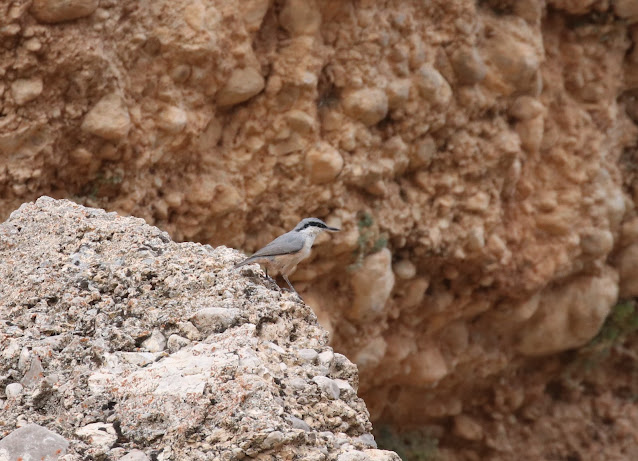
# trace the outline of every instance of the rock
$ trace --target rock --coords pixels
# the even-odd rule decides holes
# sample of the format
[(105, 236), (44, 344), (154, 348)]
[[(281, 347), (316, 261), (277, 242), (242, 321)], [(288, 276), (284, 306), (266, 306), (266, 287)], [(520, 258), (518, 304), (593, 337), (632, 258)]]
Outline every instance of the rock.
[(17, 397), (21, 395), (23, 391), (23, 387), (22, 384), (18, 383), (11, 383), (6, 386), (5, 390), (6, 398), (9, 399)]
[(149, 338), (148, 338), (142, 342), (142, 347), (151, 352), (159, 352), (163, 351), (166, 347), (167, 342), (165, 336), (158, 330), (154, 330)]
[[(534, 315), (520, 333), (517, 349), (520, 353), (529, 356), (539, 356), (554, 353), (581, 346), (595, 336), (618, 298), (618, 275), (613, 269), (606, 267), (602, 274), (595, 276), (581, 276), (564, 286), (548, 289), (542, 293), (539, 305)], [(555, 306), (562, 306), (558, 310)]]
[(30, 424), (13, 431), (8, 435), (0, 440), (0, 460), (34, 460), (55, 461), (61, 456), (65, 455), (69, 444), (63, 437), (43, 427), (36, 424)]
[(441, 74), (431, 65), (426, 63), (421, 66), (416, 73), (415, 78), (415, 84), (419, 91), (419, 93), (428, 103), (438, 106), (444, 106), (450, 102), (452, 95), (452, 90), (449, 84)]
[(509, 114), (513, 117), (519, 120), (528, 120), (533, 119), (543, 114), (545, 111), (543, 104), (537, 99), (530, 96), (521, 96), (515, 99), (509, 110)]
[(48, 23), (55, 23), (73, 20), (91, 15), (96, 9), (100, 0), (34, 0), (31, 6), (30, 11), (38, 21)]
[(149, 461), (149, 459), (143, 451), (134, 449), (130, 451), (124, 456), (119, 459), (119, 461)]
[(453, 65), (456, 77), (461, 84), (472, 85), (480, 82), (485, 78), (487, 71), (485, 64), (478, 51), (475, 47), (469, 48), (465, 47), (456, 51), (453, 55), (451, 60)]
[(131, 125), (129, 114), (124, 102), (119, 95), (114, 93), (103, 96), (98, 102), (87, 114), (84, 119), (81, 126), (82, 130), (105, 139), (113, 141), (119, 140), (127, 136)]
[(199, 310), (191, 319), (190, 319), (200, 332), (205, 335), (222, 332), (228, 328), (236, 324), (239, 318), (239, 310), (234, 308), (220, 308), (212, 307)]
[(285, 4), (279, 15), (279, 21), (282, 27), (288, 31), (292, 36), (307, 35), (313, 35), (317, 33), (321, 25), (321, 13), (315, 0), (286, 0)]
[(105, 451), (112, 447), (117, 440), (118, 436), (112, 424), (102, 423), (91, 423), (76, 430), (76, 434), (87, 441), (91, 444)]
[(386, 88), (386, 92), (388, 100), (388, 105), (390, 109), (396, 109), (401, 107), (409, 100), (412, 83), (410, 79), (405, 78), (391, 81)]
[(39, 77), (35, 77), (30, 79), (18, 79), (11, 83), (11, 92), (14, 100), (17, 105), (22, 105), (35, 99), (43, 92), (43, 80)]
[(454, 432), (457, 436), (467, 440), (473, 441), (477, 441), (483, 439), (483, 430), (482, 426), (469, 416), (461, 414), (454, 417)]
[(316, 383), (321, 391), (327, 395), (329, 399), (335, 400), (339, 399), (340, 394), (340, 390), (336, 382), (328, 377), (322, 376), (315, 376), (312, 380)]
[(399, 261), (393, 265), (393, 270), (397, 277), (401, 279), (408, 280), (414, 278), (416, 274), (416, 267), (409, 259), (404, 259)]
[(371, 449), (367, 449), (362, 452), (368, 457), (370, 461), (401, 461), (401, 458), (395, 453), (391, 451), (387, 450)]
[(25, 374), (20, 383), (26, 387), (30, 387), (36, 384), (43, 379), (44, 375), (44, 370), (40, 360), (37, 356), (33, 356), (29, 369)]
[(638, 243), (636, 243), (626, 247), (619, 251), (617, 258), (617, 265), (620, 279), (619, 296), (624, 299), (626, 299), (638, 296)]
[(187, 114), (183, 109), (173, 106), (169, 106), (160, 113), (158, 119), (158, 126), (163, 129), (171, 133), (178, 133), (184, 129), (187, 123)]
[(362, 319), (370, 319), (379, 315), (383, 310), (393, 288), (395, 281), (391, 263), (392, 259), (391, 253), (386, 247), (380, 251), (370, 255), (365, 258), (361, 267), (355, 271), (352, 277), (351, 282), (354, 299), (352, 307), (348, 313), (348, 317)]
[(252, 31), (256, 31), (258, 30), (269, 7), (269, 0), (248, 0), (242, 4), (243, 8), (242, 7), (243, 18), (248, 30)]
[(534, 97), (538, 92), (538, 72), (540, 64), (537, 52), (531, 44), (524, 41), (513, 31), (502, 29), (492, 36), (486, 45), (485, 50), (487, 54), (486, 58), (494, 73), (492, 77), (503, 81), (502, 93), (508, 95), (515, 91), (530, 92)]
[(388, 110), (388, 98), (383, 90), (375, 88), (367, 88), (358, 90), (347, 92), (343, 99), (343, 107), (346, 114), (355, 119), (360, 121), (368, 126), (375, 125), (386, 117)]
[(172, 353), (176, 352), (182, 348), (187, 346), (191, 344), (191, 341), (188, 339), (175, 334), (169, 336), (167, 343), (167, 346), (170, 352)]
[(613, 0), (613, 6), (615, 14), (619, 17), (627, 19), (631, 22), (638, 22), (638, 4), (633, 0)]
[[(10, 220), (0, 225), (0, 319), (11, 318), (11, 325), (0, 323), (2, 347), (0, 354), (0, 377), (29, 372), (43, 355), (47, 375), (30, 395), (5, 401), (2, 413), (3, 431), (9, 431), (25, 420), (40, 422), (52, 420), (49, 405), (60, 406), (69, 418), (55, 418), (56, 427), (74, 437), (69, 449), (72, 459), (118, 459), (125, 455), (117, 441), (129, 440), (146, 453), (162, 453), (176, 459), (198, 459), (204, 451), (212, 459), (236, 459), (240, 456), (286, 458), (292, 452), (301, 459), (335, 458), (370, 439), (371, 427), (364, 404), (351, 386), (359, 381), (355, 365), (327, 346), (328, 336), (309, 307), (296, 297), (286, 296), (231, 267), (241, 257), (235, 249), (171, 242), (166, 233), (145, 224), (143, 220), (86, 208), (70, 202), (43, 198), (12, 213)], [(164, 335), (169, 333), (170, 352), (137, 352), (139, 346), (161, 351)], [(54, 331), (59, 338), (52, 342), (36, 328)], [(181, 333), (204, 337), (190, 343)], [(127, 455), (133, 459), (147, 459), (142, 452)], [(45, 352), (59, 342), (53, 357)], [(183, 434), (197, 434), (196, 440)]]
[(430, 344), (417, 352), (410, 355), (406, 361), (410, 371), (410, 381), (421, 386), (435, 383), (447, 376), (449, 369), (445, 360), (439, 348), (432, 344)]
[(302, 361), (306, 363), (312, 363), (317, 359), (318, 355), (318, 353), (313, 349), (302, 349), (298, 351), (297, 355), (301, 361)]
[(307, 152), (305, 160), (306, 169), (310, 175), (310, 179), (313, 184), (322, 184), (331, 182), (335, 180), (343, 168), (344, 162), (343, 158), (337, 149), (333, 148), (329, 143), (322, 142), (317, 144)]
[(334, 354), (332, 350), (327, 350), (318, 354), (318, 359), (319, 363), (328, 366), (332, 362), (334, 358)]
[(264, 79), (260, 72), (256, 69), (251, 67), (236, 69), (232, 72), (225, 85), (216, 95), (216, 102), (221, 106), (232, 106), (246, 101), (259, 93), (263, 90), (265, 84)]
[[(580, 245), (583, 252), (594, 257), (603, 257), (608, 255), (612, 251), (614, 244), (614, 238), (612, 233), (607, 230), (595, 228), (584, 228), (580, 232)], [(621, 280), (622, 278), (622, 270), (621, 272)]]

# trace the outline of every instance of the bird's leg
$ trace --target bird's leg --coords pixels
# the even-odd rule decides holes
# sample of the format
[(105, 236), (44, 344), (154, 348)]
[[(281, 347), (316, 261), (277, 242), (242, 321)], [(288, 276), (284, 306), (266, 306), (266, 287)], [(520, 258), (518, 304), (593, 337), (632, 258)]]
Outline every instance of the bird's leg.
[(289, 280), (286, 275), (282, 273), (283, 274), (281, 274), (284, 279), (287, 283), (292, 291), (293, 292), (300, 298), (301, 298), (300, 296), (294, 288)]

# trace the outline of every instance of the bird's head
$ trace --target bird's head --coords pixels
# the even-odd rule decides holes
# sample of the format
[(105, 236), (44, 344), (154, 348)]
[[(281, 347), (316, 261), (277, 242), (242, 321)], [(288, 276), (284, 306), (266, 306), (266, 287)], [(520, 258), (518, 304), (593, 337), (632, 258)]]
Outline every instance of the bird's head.
[(335, 232), (341, 230), (337, 228), (330, 227), (324, 222), (317, 218), (312, 217), (310, 218), (306, 218), (300, 221), (294, 229), (293, 231), (316, 236), (317, 235), (324, 231), (328, 231)]

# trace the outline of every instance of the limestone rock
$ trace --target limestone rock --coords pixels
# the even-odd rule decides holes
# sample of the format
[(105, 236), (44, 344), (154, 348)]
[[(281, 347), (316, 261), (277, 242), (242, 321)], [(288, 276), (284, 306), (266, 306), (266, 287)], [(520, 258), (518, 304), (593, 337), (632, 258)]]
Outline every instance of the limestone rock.
[(142, 342), (142, 347), (143, 347), (150, 352), (160, 352), (164, 350), (167, 342), (165, 337), (160, 331), (156, 329), (152, 333), (150, 337)]
[(252, 67), (240, 68), (234, 70), (228, 79), (224, 87), (216, 94), (216, 102), (221, 106), (230, 106), (244, 102), (261, 92), (265, 86), (264, 78), (258, 70)]
[(311, 148), (306, 154), (305, 164), (312, 183), (317, 184), (322, 184), (331, 182), (335, 180), (343, 168), (344, 162), (343, 158), (337, 149), (333, 148), (329, 143), (322, 142)]
[[(356, 366), (327, 346), (327, 335), (310, 309), (295, 296), (278, 290), (260, 276), (246, 276), (232, 267), (241, 256), (233, 249), (172, 242), (165, 233), (143, 221), (44, 197), (17, 210), (0, 227), (0, 319), (12, 318), (10, 325), (0, 320), (3, 348), (0, 352), (0, 377), (30, 370), (42, 354), (41, 377), (32, 395), (7, 400), (2, 411), (3, 431), (13, 430), (23, 421), (48, 422), (56, 411), (55, 426), (73, 437), (68, 456), (80, 459), (147, 459), (142, 451), (126, 453), (117, 443), (121, 436), (146, 453), (171, 453), (175, 459), (216, 458), (261, 457), (315, 459), (336, 458), (345, 453), (364, 455), (370, 447), (371, 428), (364, 402), (353, 392), (358, 383)], [(56, 436), (57, 445), (51, 446), (49, 434), (33, 438), (35, 445), (20, 435), (29, 429), (23, 427), (0, 441), (0, 454), (6, 449), (13, 460), (34, 449), (38, 459), (57, 459), (55, 453), (64, 454), (68, 444)], [(53, 332), (63, 339), (53, 355), (42, 352), (56, 344), (47, 333)], [(202, 341), (190, 342), (177, 334), (183, 331), (193, 336), (210, 335)], [(163, 344), (168, 334), (170, 347), (150, 347), (149, 340)], [(161, 352), (138, 352), (138, 344)], [(184, 433), (199, 434), (196, 439), (185, 438)], [(17, 325), (28, 326), (28, 336)]]
[(82, 123), (82, 129), (87, 132), (108, 140), (116, 141), (126, 137), (130, 129), (131, 122), (128, 111), (124, 102), (119, 95), (113, 93), (105, 96), (87, 113)]
[(149, 461), (149, 459), (143, 451), (139, 450), (132, 450), (129, 452), (118, 461)]
[(99, 4), (99, 0), (34, 0), (30, 8), (31, 13), (35, 16), (38, 21), (46, 23), (55, 23), (73, 20), (91, 15), (95, 11)]
[(104, 452), (113, 446), (117, 440), (118, 436), (112, 424), (100, 423), (92, 423), (79, 428), (76, 432), (77, 435), (87, 440), (90, 444), (100, 448)]
[(343, 103), (344, 111), (353, 118), (360, 121), (368, 126), (375, 125), (386, 117), (388, 110), (388, 98), (385, 92), (380, 89), (374, 88), (366, 88), (359, 90), (351, 91), (344, 96)]
[(11, 83), (11, 90), (14, 100), (18, 105), (22, 105), (35, 99), (43, 92), (43, 83), (42, 79), (38, 77), (35, 77), (30, 79), (18, 79)]
[(52, 431), (46, 428), (36, 424), (31, 424), (14, 430), (8, 435), (0, 440), (0, 459), (15, 460), (21, 459), (25, 460), (34, 460), (55, 461), (61, 456), (65, 455), (69, 444), (64, 438)]

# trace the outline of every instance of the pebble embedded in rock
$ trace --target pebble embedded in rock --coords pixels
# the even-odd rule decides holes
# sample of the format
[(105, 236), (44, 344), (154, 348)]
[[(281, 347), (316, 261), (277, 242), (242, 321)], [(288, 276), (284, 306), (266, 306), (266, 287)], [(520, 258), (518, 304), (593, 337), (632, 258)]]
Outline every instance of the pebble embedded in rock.
[(237, 321), (239, 317), (239, 310), (235, 308), (204, 308), (195, 313), (191, 319), (190, 319), (199, 331), (205, 335), (221, 332), (234, 325)]
[(312, 379), (318, 386), (330, 399), (335, 400), (339, 399), (340, 394), (340, 390), (337, 384), (334, 380), (324, 376), (316, 376)]
[(119, 461), (149, 461), (149, 459), (144, 452), (140, 450), (134, 449), (129, 452), (121, 458), (120, 457)]
[(475, 47), (469, 48), (462, 48), (456, 51), (452, 57), (452, 63), (457, 79), (461, 84), (470, 85), (481, 82), (485, 78), (487, 71), (485, 64), (482, 58)]
[(294, 36), (305, 35), (313, 35), (318, 31), (321, 24), (321, 12), (315, 0), (287, 0), (279, 15), (279, 19), (281, 26)]
[(392, 256), (390, 252), (386, 247), (381, 250), (370, 255), (365, 258), (361, 267), (354, 272), (351, 281), (354, 297), (353, 305), (348, 315), (353, 318), (373, 318), (382, 312), (389, 297), (395, 282), (394, 272), (392, 270)]
[(27, 79), (18, 79), (11, 83), (11, 93), (17, 105), (22, 105), (35, 99), (43, 92), (43, 83), (42, 79), (38, 77)]
[(346, 114), (355, 119), (360, 121), (368, 126), (375, 125), (386, 117), (388, 110), (388, 98), (386, 94), (383, 90), (376, 88), (367, 88), (346, 93), (343, 100), (343, 107)]
[(317, 359), (318, 355), (318, 353), (313, 349), (300, 349), (297, 354), (301, 361), (308, 363), (312, 363), (313, 362)]
[(126, 137), (130, 129), (131, 123), (129, 113), (123, 100), (119, 95), (113, 93), (104, 96), (87, 114), (84, 119), (81, 126), (82, 130), (105, 139), (115, 141)]
[(307, 152), (305, 160), (306, 168), (310, 175), (311, 182), (315, 184), (322, 184), (331, 182), (335, 180), (343, 168), (344, 162), (343, 158), (336, 148), (325, 142), (320, 142)]
[(105, 450), (113, 447), (118, 437), (113, 425), (114, 424), (97, 422), (99, 423), (91, 423), (76, 430), (76, 434), (80, 437), (88, 441), (90, 444)]
[(187, 123), (187, 114), (183, 109), (173, 106), (169, 106), (159, 114), (158, 121), (158, 126), (163, 129), (171, 133), (178, 133), (184, 129)]
[(425, 63), (418, 70), (415, 77), (415, 83), (421, 96), (430, 103), (439, 106), (443, 106), (449, 103), (452, 96), (452, 89), (447, 81), (431, 64)]
[(221, 106), (231, 106), (246, 101), (259, 93), (263, 90), (265, 83), (264, 79), (260, 72), (256, 69), (251, 67), (236, 69), (232, 72), (225, 85), (216, 95), (216, 102)]
[(188, 339), (175, 334), (169, 336), (167, 342), (167, 346), (170, 352), (173, 353), (191, 344), (191, 341)]
[(159, 352), (163, 351), (166, 347), (167, 342), (165, 336), (158, 330), (154, 330), (149, 338), (148, 338), (142, 342), (142, 347), (151, 352)]
[(394, 272), (400, 279), (407, 280), (414, 278), (416, 274), (416, 267), (411, 261), (407, 259), (403, 259), (394, 264), (393, 267)]
[(11, 383), (6, 386), (5, 391), (5, 392), (7, 399), (9, 399), (17, 397), (22, 394), (23, 390), (23, 388), (22, 384), (18, 383)]
[(94, 12), (98, 6), (99, 0), (34, 0), (31, 6), (30, 12), (35, 16), (38, 21), (46, 23), (55, 23), (67, 21), (88, 16)]

